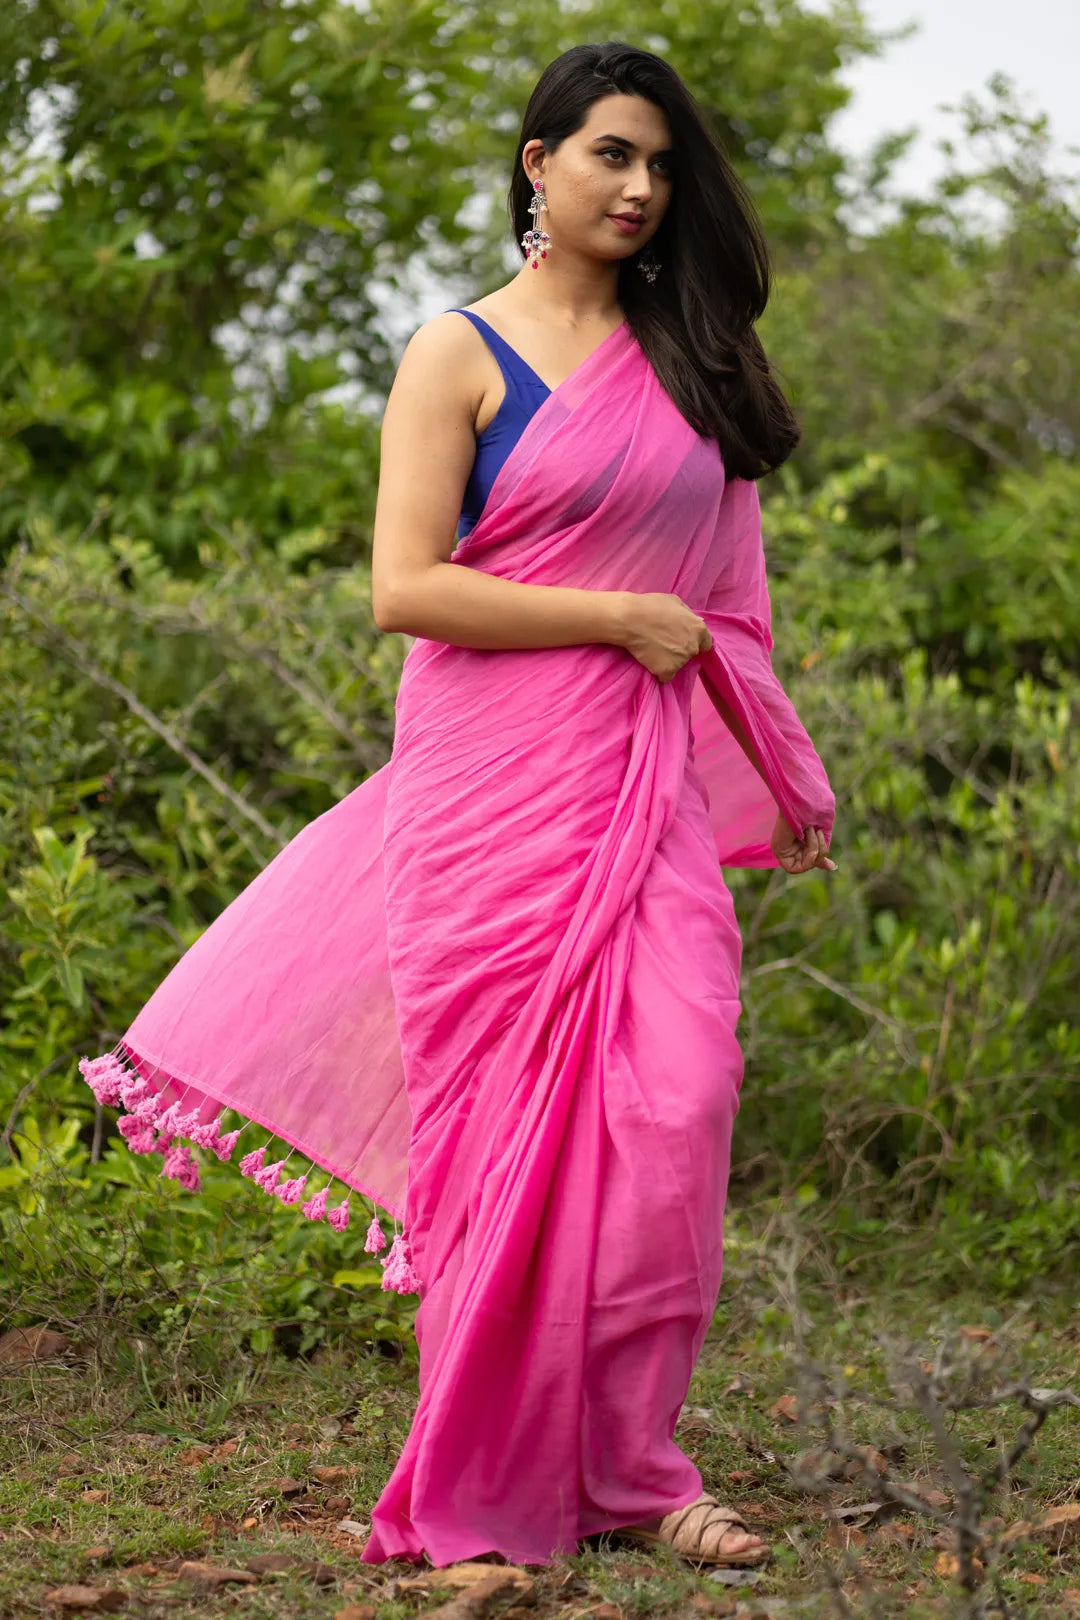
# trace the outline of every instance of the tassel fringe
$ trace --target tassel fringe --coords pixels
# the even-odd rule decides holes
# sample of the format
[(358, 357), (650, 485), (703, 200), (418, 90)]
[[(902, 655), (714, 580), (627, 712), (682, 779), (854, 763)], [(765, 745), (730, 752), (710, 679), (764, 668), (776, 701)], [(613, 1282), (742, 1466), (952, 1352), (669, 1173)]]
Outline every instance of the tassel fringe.
[[(132, 1153), (163, 1155), (160, 1176), (175, 1180), (188, 1191), (201, 1190), (200, 1168), (188, 1141), (224, 1162), (230, 1159), (247, 1124), (223, 1134), (220, 1129), (225, 1112), (212, 1121), (201, 1121), (198, 1110), (184, 1111), (181, 1099), (166, 1105), (156, 1087), (140, 1073), (122, 1043), (112, 1051), (91, 1059), (80, 1059), (78, 1069), (102, 1107), (124, 1108), (117, 1121), (117, 1131)], [(330, 1183), (303, 1202), (310, 1169), (291, 1179), (281, 1180), (288, 1159), (266, 1164), (269, 1141), (239, 1159), (239, 1173), (285, 1205), (299, 1205), (302, 1215), (309, 1220), (325, 1220), (334, 1231), (343, 1232), (349, 1227), (351, 1189), (335, 1208), (328, 1209)], [(419, 1294), (421, 1285), (405, 1234), (397, 1234), (382, 1262), (382, 1290)], [(386, 1248), (386, 1237), (377, 1212), (366, 1230), (364, 1251), (373, 1255)]]

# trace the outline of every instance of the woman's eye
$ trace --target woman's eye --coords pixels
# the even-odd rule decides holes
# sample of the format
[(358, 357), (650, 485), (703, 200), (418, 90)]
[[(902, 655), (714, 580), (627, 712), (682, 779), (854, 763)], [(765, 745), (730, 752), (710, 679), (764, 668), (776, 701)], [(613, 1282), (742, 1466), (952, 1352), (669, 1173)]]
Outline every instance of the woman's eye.
[[(621, 149), (612, 147), (614, 148), (601, 149), (601, 156), (611, 156), (624, 157), (625, 155)], [(669, 160), (662, 158), (655, 160), (659, 164), (665, 175), (670, 175), (671, 167)]]

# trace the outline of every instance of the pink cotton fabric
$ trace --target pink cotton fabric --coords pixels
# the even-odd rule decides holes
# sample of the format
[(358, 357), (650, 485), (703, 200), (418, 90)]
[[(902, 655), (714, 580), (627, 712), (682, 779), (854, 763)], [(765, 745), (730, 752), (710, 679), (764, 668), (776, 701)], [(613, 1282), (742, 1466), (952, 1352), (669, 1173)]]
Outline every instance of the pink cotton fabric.
[[(418, 638), (404, 660), (391, 762), (293, 840), (183, 957), (127, 1031), (121, 1049), (156, 1093), (209, 1121), (229, 1106), (404, 1221), (410, 1284), (419, 1288), (420, 1401), (408, 1439), (373, 1513), (364, 1561), (425, 1554), (438, 1565), (494, 1549), (516, 1561), (546, 1563), (590, 1533), (670, 1511), (700, 1493), (702, 1478), (672, 1434), (718, 1295), (731, 1134), (743, 1071), (737, 1038), (741, 939), (720, 865), (776, 866), (768, 841), (778, 804), (795, 830), (833, 829), (834, 799), (818, 755), (774, 673), (757, 485), (725, 478), (720, 453), (680, 416), (625, 322), (540, 404), (499, 473), (479, 521), (454, 552), (455, 564), (530, 583), (677, 594), (706, 619), (715, 645), (665, 684), (622, 649), (599, 644), (537, 650), (481, 651)], [(730, 704), (754, 741), (768, 779), (762, 782), (717, 715), (709, 689)]]

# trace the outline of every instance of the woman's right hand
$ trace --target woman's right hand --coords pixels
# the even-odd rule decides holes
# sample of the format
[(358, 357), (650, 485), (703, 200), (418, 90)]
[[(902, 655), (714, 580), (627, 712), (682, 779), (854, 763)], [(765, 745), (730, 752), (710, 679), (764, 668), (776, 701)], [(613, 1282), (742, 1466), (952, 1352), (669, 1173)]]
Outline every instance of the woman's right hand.
[(693, 656), (712, 647), (712, 638), (705, 621), (675, 594), (626, 592), (617, 592), (618, 642), (661, 681), (670, 681)]

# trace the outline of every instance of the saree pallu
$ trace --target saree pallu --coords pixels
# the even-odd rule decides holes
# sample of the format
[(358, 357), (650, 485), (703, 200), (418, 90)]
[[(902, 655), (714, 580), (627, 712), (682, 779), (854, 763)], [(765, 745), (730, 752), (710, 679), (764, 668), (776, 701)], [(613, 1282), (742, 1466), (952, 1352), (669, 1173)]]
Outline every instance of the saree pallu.
[[(743, 1070), (737, 1038), (741, 940), (721, 865), (776, 866), (768, 841), (778, 806), (795, 832), (833, 829), (834, 798), (815, 750), (775, 675), (756, 484), (725, 478), (719, 450), (685, 423), (624, 321), (538, 408), (500, 470), (480, 518), (451, 561), (525, 583), (677, 594), (707, 622), (714, 645), (662, 683), (623, 649), (602, 644), (482, 651), (419, 638), (404, 659), (390, 763), (292, 841), (180, 960), (112, 1053), (85, 1067), (100, 1096), (125, 1102), (143, 1149), (184, 1154), (185, 1185), (198, 1185), (177, 1134), (227, 1157), (254, 1121), (404, 1223), (387, 1258), (384, 1285), (418, 1290), (419, 1403), (405, 1446), (374, 1510), (364, 1561), (425, 1554), (437, 1565), (491, 1550), (517, 1561), (545, 1563), (591, 1533), (667, 1512), (699, 1495), (702, 1477), (672, 1435), (719, 1291), (730, 1142)], [(267, 1167), (255, 1149), (240, 1168), (311, 1217), (349, 1218), (280, 1162)], [(763, 766), (759, 777), (719, 717), (714, 699), (739, 718)], [(222, 1136), (225, 1108), (249, 1122)]]

